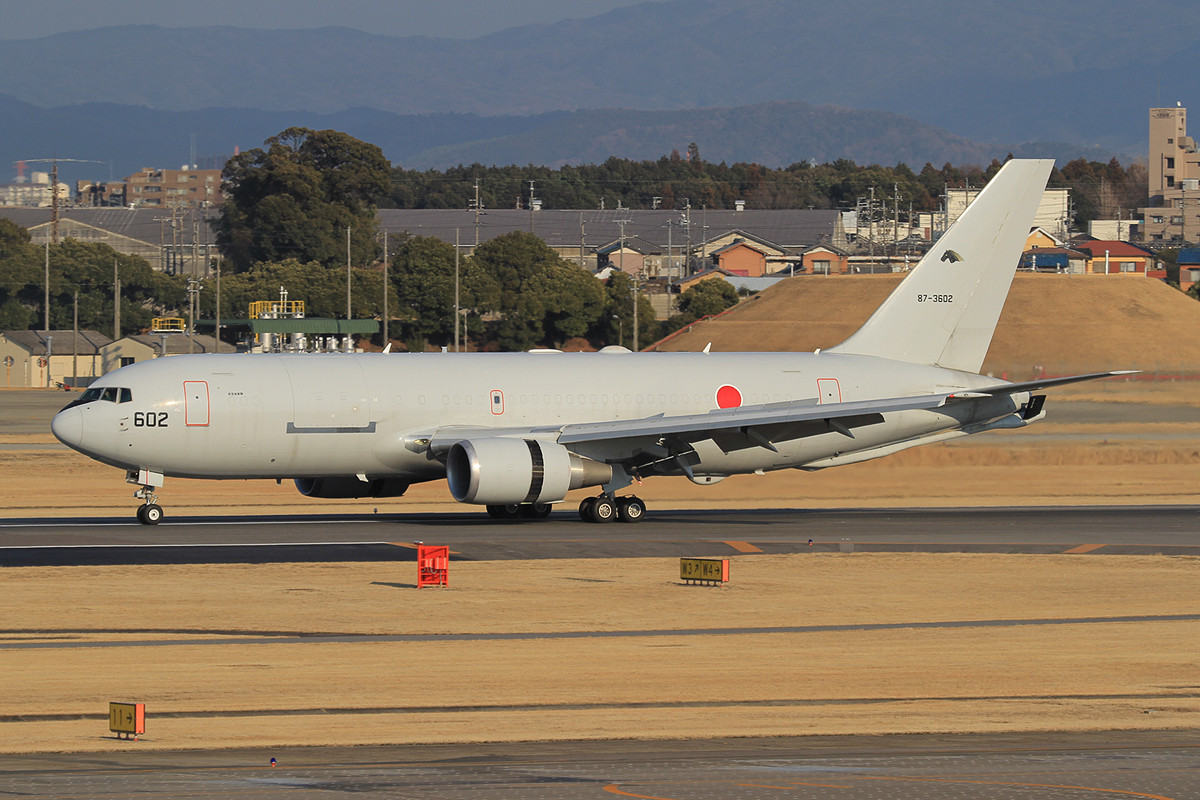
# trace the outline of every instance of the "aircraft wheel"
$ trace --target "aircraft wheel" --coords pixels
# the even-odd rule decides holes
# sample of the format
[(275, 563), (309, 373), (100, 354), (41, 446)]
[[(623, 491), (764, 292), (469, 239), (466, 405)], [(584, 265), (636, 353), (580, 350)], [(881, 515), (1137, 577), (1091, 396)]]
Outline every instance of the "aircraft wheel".
[(617, 517), (617, 507), (615, 502), (611, 498), (604, 496), (596, 497), (590, 511), (591, 520), (598, 523), (606, 523), (614, 521)]
[(157, 525), (161, 520), (163, 516), (163, 510), (158, 504), (146, 504), (139, 507), (137, 512), (137, 516), (140, 523), (146, 525)]
[(490, 518), (506, 520), (514, 519), (521, 515), (521, 506), (518, 504), (508, 504), (504, 505), (489, 505), (485, 507)]
[(630, 523), (640, 522), (644, 517), (646, 510), (644, 502), (635, 496), (630, 496), (619, 499), (617, 507), (618, 515), (621, 522)]
[(535, 519), (542, 519), (548, 517), (552, 510), (552, 505), (545, 503), (529, 503), (520, 505), (520, 515), (522, 518)]
[(594, 505), (597, 498), (589, 497), (581, 501), (578, 510), (579, 515), (582, 520), (586, 522), (590, 522), (594, 521), (592, 515), (592, 508)]

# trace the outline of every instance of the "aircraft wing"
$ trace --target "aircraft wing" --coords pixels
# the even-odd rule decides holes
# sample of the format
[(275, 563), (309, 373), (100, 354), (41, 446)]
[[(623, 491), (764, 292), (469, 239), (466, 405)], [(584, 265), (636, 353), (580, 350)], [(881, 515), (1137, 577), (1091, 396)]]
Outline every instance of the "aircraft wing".
[(557, 441), (564, 446), (641, 438), (659, 438), (667, 436), (689, 441), (719, 437), (723, 433), (743, 434), (748, 430), (759, 429), (761, 439), (768, 441), (767, 431), (777, 432), (780, 428), (815, 422), (826, 430), (835, 430), (853, 438), (852, 428), (881, 421), (883, 412), (940, 407), (950, 396), (949, 392), (920, 396), (840, 403), (818, 404), (814, 401), (799, 401), (712, 411), (708, 413), (676, 416), (661, 416), (606, 422), (571, 424), (563, 427)]
[(680, 443), (711, 439), (726, 451), (751, 446), (762, 446), (772, 449), (775, 442), (834, 431), (854, 439), (853, 429), (882, 422), (884, 413), (916, 409), (934, 409), (959, 401), (1026, 392), (1076, 382), (1125, 374), (1130, 372), (1106, 372), (1018, 383), (1005, 383), (978, 389), (953, 389), (926, 395), (823, 404), (811, 399), (719, 410), (698, 414), (666, 416), (662, 415), (632, 419), (533, 427), (481, 427), (449, 426), (440, 428), (429, 437), (430, 451), (436, 455), (442, 454), (456, 442), (479, 436), (535, 438), (553, 441), (581, 452), (591, 450), (601, 459), (606, 458), (597, 448), (609, 451), (608, 458), (622, 460), (617, 451), (631, 453), (669, 438)]

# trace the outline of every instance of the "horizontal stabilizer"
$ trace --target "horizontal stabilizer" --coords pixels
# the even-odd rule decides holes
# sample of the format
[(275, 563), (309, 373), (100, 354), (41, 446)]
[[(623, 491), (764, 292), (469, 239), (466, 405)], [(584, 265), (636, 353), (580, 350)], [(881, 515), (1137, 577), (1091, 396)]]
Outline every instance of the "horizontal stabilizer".
[(955, 393), (952, 397), (962, 397), (972, 394), (991, 395), (995, 396), (1025, 392), (1031, 392), (1062, 385), (1124, 375), (1138, 374), (1141, 370), (1121, 370), (1054, 378), (1018, 383), (1007, 383), (979, 389), (973, 389), (963, 393)]

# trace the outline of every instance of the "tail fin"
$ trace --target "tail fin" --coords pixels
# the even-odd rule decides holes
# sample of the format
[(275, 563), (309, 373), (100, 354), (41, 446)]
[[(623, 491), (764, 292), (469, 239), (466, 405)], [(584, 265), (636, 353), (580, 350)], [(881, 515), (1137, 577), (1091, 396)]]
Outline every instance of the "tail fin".
[(978, 373), (986, 354), (1054, 161), (1050, 160), (1011, 160), (997, 173), (969, 207), (858, 331), (828, 352), (869, 355)]

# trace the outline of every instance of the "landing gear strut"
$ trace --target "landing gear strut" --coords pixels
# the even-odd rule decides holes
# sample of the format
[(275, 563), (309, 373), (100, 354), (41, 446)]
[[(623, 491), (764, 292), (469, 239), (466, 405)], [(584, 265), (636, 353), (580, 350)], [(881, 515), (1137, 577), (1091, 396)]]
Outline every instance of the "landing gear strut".
[(157, 495), (153, 492), (154, 487), (147, 485), (135, 492), (134, 497), (145, 501), (137, 510), (137, 520), (144, 525), (157, 525), (163, 517), (163, 508), (157, 504)]
[(157, 496), (154, 489), (163, 485), (164, 477), (161, 473), (146, 469), (128, 471), (126, 475), (126, 482), (141, 487), (132, 495), (144, 503), (137, 509), (137, 520), (144, 525), (157, 525), (163, 517), (163, 508), (157, 504)]
[(639, 522), (644, 517), (646, 510), (644, 502), (635, 496), (620, 497), (615, 499), (608, 495), (603, 494), (596, 497), (583, 499), (579, 507), (579, 514), (582, 520), (588, 522), (605, 523), (617, 520), (628, 523)]

